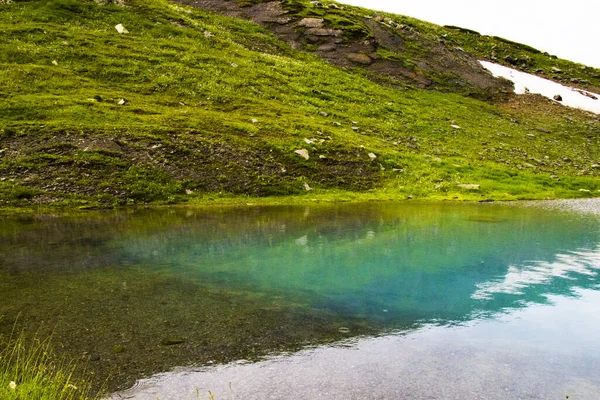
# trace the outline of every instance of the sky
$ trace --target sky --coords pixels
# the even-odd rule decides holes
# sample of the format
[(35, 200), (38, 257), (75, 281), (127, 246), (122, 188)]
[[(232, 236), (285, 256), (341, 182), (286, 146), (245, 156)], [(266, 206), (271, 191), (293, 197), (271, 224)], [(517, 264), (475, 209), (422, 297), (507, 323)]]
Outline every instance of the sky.
[(510, 40), (520, 42), (569, 60), (600, 68), (600, 0), (505, 0), (501, 1), (481, 0), (340, 0), (340, 2), (376, 10), (380, 10), (408, 16), (442, 25), (454, 25), (478, 31), (482, 34), (500, 36)]

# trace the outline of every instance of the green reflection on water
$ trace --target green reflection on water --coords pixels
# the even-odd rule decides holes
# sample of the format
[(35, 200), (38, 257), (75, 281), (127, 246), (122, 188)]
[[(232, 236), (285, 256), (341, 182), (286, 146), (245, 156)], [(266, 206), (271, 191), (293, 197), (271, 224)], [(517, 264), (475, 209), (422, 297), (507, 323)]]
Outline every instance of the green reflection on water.
[(576, 288), (595, 287), (599, 234), (597, 217), (537, 209), (494, 205), (418, 204), (366, 204), (356, 205), (250, 208), (142, 210), (80, 218), (37, 217), (20, 220), (4, 218), (0, 232), (0, 290), (2, 294), (0, 332), (7, 333), (20, 312), (19, 324), (32, 332), (44, 323), (67, 353), (85, 358), (101, 377), (111, 376), (111, 387), (127, 384), (136, 378), (175, 366), (255, 358), (273, 351), (288, 351), (349, 336), (411, 329), (423, 323), (451, 324), (491, 317), (508, 309), (546, 301), (546, 294), (568, 295)]

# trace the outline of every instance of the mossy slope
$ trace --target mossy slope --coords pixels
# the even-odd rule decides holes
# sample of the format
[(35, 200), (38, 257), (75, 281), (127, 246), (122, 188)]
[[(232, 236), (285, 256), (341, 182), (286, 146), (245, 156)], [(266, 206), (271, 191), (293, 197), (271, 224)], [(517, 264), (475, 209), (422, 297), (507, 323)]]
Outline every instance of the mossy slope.
[[(506, 199), (591, 196), (599, 194), (598, 118), (532, 98), (493, 105), (457, 94), (406, 88), (401, 90), (372, 80), (363, 68), (338, 68), (308, 53), (296, 50), (260, 25), (158, 0), (126, 2), (126, 6), (100, 5), (91, 0), (32, 0), (0, 5), (0, 65), (4, 72), (0, 77), (0, 206), (25, 207), (41, 205), (90, 207), (140, 203), (182, 203), (237, 196), (303, 196), (308, 199), (369, 192), (373, 197), (404, 198), (410, 196), (431, 198)], [(118, 34), (115, 25), (122, 24), (130, 33)], [(302, 149), (308, 150), (308, 160), (295, 152)]]

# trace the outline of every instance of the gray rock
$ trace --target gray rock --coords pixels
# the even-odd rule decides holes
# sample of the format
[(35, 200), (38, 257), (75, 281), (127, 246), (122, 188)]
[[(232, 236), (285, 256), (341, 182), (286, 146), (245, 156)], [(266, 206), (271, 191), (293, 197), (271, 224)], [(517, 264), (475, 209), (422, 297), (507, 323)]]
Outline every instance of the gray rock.
[(319, 18), (305, 18), (298, 22), (298, 26), (301, 26), (309, 28), (322, 28), (324, 21), (323, 19)]

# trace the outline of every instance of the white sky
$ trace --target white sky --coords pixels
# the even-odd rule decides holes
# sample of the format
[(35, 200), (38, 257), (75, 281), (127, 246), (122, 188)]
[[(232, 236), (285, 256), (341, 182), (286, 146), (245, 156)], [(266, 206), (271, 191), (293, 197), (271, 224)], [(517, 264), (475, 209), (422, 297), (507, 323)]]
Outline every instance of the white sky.
[(479, 0), (338, 0), (343, 3), (409, 16), (441, 25), (454, 25), (475, 30), (483, 34), (499, 36), (531, 46), (569, 60), (600, 68), (600, 0), (505, 0), (501, 1)]

